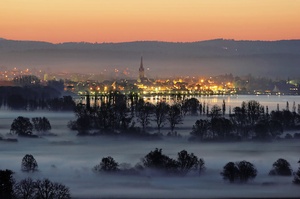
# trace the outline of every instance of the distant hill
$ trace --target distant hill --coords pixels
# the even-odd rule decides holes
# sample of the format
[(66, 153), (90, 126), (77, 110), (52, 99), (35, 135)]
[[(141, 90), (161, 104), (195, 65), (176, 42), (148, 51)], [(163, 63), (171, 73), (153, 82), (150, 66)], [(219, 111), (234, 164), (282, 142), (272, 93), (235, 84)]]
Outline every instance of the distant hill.
[(208, 75), (216, 75), (226, 73), (232, 73), (236, 75), (244, 75), (250, 73), (257, 76), (282, 77), (300, 77), (300, 40), (264, 41), (244, 41), (226, 40), (220, 39), (187, 43), (176, 43), (152, 41), (143, 41), (120, 43), (66, 43), (54, 44), (45, 42), (29, 41), (19, 41), (0, 39), (0, 66), (13, 67), (22, 67), (51, 68), (51, 71), (69, 71), (85, 73), (97, 73), (104, 72), (105, 69), (111, 70), (116, 68), (122, 71), (127, 67), (133, 72), (132, 76), (137, 76), (137, 71), (139, 66), (141, 54), (144, 58), (144, 66), (147, 70), (146, 75), (150, 77), (166, 77), (176, 75), (191, 75), (195, 76)]

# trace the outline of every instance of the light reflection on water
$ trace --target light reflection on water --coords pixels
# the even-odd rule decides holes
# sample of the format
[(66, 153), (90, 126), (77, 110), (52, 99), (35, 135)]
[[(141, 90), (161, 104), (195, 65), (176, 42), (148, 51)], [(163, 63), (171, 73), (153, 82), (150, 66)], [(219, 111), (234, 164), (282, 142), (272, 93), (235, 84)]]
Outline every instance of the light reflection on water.
[[(243, 101), (248, 102), (246, 101), (255, 100), (257, 101), (266, 108), (268, 106), (269, 111), (277, 110), (277, 105), (279, 105), (279, 110), (286, 109), (287, 101), (289, 104), (289, 110), (292, 111), (292, 106), (295, 101), (296, 112), (298, 108), (298, 104), (300, 104), (300, 96), (284, 95), (228, 95), (213, 95), (209, 96), (185, 96), (180, 99), (186, 99), (194, 97), (198, 99), (200, 103), (204, 103), (210, 107), (217, 105), (221, 106), (224, 99), (226, 106), (226, 113), (229, 113), (229, 107), (233, 108), (238, 106), (240, 107)], [(172, 105), (174, 102), (180, 102), (179, 98), (173, 96), (167, 95), (169, 96), (162, 96), (155, 95), (151, 96), (143, 97), (144, 100), (153, 104), (157, 104), (159, 102), (164, 101)], [(77, 102), (86, 103), (86, 99), (82, 97), (79, 101), (78, 99)], [(95, 103), (95, 99), (91, 96), (91, 107)], [(102, 100), (107, 103), (107, 98), (104, 97)], [(97, 100), (97, 104), (100, 105), (100, 100)]]
[[(268, 106), (269, 110), (269, 111), (276, 110), (277, 108), (277, 104), (279, 105), (279, 109), (281, 110), (286, 108), (287, 101), (289, 104), (289, 109), (292, 110), (293, 103), (295, 102), (296, 106), (296, 110), (300, 101), (300, 96), (296, 96), (274, 95), (234, 95), (230, 96), (226, 95), (222, 96), (223, 95), (214, 95), (212, 96), (206, 96), (194, 97), (196, 98), (202, 103), (204, 103), (210, 107), (214, 105), (218, 105), (221, 106), (224, 100), (227, 107), (227, 113), (229, 110), (229, 105), (232, 109), (233, 108), (237, 106), (241, 106), (242, 102), (244, 101), (246, 102), (251, 100), (255, 100), (265, 107)], [(170, 96), (155, 96), (151, 97), (147, 97), (143, 99), (150, 102), (154, 104), (161, 101), (165, 101), (168, 103), (174, 103), (175, 99)], [(194, 96), (190, 96), (186, 98), (190, 98)]]

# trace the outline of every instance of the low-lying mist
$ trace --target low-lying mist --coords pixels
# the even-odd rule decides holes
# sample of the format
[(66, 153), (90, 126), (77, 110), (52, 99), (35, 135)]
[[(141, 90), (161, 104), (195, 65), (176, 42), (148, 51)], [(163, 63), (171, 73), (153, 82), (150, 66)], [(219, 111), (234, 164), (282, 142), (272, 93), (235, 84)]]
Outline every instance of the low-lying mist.
[[(0, 162), (0, 169), (10, 169), (15, 172), (14, 176), (17, 181), (29, 177), (36, 179), (48, 178), (52, 181), (62, 183), (69, 187), (73, 198), (200, 198), (265, 197), (300, 197), (300, 188), (292, 183), (293, 177), (276, 177), (268, 175), (273, 163), (279, 158), (285, 158), (290, 164), (295, 172), (298, 167), (300, 144), (298, 140), (286, 140), (270, 142), (211, 143), (189, 142), (184, 136), (180, 139), (171, 139), (167, 138), (152, 141), (99, 136), (84, 137), (76, 136), (76, 132), (70, 131), (67, 127), (68, 121), (74, 119), (74, 113), (24, 112), (2, 112), (0, 114), (0, 135), (5, 136), (9, 131), (10, 125), (14, 118), (20, 115), (27, 117), (40, 117), (44, 116), (48, 118), (52, 126), (51, 132), (58, 136), (43, 136), (39, 138), (31, 138), (17, 137), (18, 142), (0, 142), (1, 157)], [(100, 162), (103, 157), (112, 156), (119, 164), (128, 163), (132, 166), (140, 162), (142, 158), (156, 148), (161, 148), (163, 153), (172, 158), (176, 158), (178, 152), (184, 149), (205, 160), (206, 171), (201, 176), (189, 174), (185, 177), (157, 175), (153, 176), (147, 175), (128, 175), (96, 173), (91, 169)], [(245, 160), (254, 164), (258, 171), (257, 177), (246, 184), (231, 184), (224, 182), (220, 174), (224, 165), (230, 161), (240, 161)], [(21, 160), (27, 154), (32, 154), (38, 163), (38, 171), (33, 173), (21, 172)], [(186, 129), (191, 128), (194, 121), (181, 124)], [(184, 135), (188, 135), (190, 131), (185, 129)]]

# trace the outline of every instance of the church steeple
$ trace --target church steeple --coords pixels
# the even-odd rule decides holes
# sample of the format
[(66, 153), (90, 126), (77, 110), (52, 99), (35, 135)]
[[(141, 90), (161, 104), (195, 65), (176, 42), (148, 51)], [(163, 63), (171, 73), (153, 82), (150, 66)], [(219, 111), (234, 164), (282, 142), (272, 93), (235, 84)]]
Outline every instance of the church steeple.
[(144, 71), (143, 62), (143, 58), (141, 55), (141, 61), (139, 71), (139, 79), (143, 80), (141, 79), (145, 78)]
[(143, 57), (141, 55), (141, 59), (140, 68), (143, 68)]

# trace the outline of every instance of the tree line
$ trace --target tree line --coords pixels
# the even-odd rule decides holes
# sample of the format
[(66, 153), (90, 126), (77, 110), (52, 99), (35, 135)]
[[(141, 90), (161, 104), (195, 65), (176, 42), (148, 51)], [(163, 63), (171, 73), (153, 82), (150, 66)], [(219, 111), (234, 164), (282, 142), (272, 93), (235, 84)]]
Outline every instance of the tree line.
[[(203, 158), (199, 158), (192, 153), (189, 153), (185, 150), (180, 151), (177, 155), (177, 159), (173, 159), (162, 153), (162, 149), (156, 149), (150, 152), (145, 156), (142, 159), (141, 163), (138, 163), (134, 168), (130, 168), (127, 164), (120, 164), (114, 160), (111, 156), (103, 157), (100, 163), (93, 168), (95, 172), (113, 173), (128, 174), (141, 174), (145, 173), (148, 175), (174, 175), (185, 176), (189, 173), (192, 173), (192, 175), (202, 175), (206, 170), (205, 162)], [(244, 161), (232, 162), (228, 162), (223, 168), (220, 174), (224, 180), (233, 183), (246, 183), (250, 180), (253, 180), (257, 175), (257, 170), (255, 166), (251, 163), (247, 161), (243, 160)], [(289, 162), (284, 159), (280, 158), (274, 162), (271, 169), (269, 173), (270, 176), (293, 176), (293, 183), (299, 185), (300, 183), (300, 166), (296, 172), (293, 172)]]
[(121, 134), (131, 134), (149, 136), (149, 127), (154, 123), (158, 132), (152, 135), (161, 135), (161, 129), (166, 125), (170, 126), (168, 135), (177, 136), (176, 129), (178, 125), (182, 123), (186, 115), (191, 115), (198, 118), (192, 128), (190, 140), (198, 140), (202, 141), (215, 140), (270, 140), (278, 138), (285, 130), (296, 130), (300, 129), (300, 110), (298, 105), (298, 114), (296, 110), (295, 102), (290, 112), (288, 101), (286, 108), (282, 110), (279, 109), (269, 112), (268, 108), (261, 105), (258, 101), (252, 100), (242, 103), (240, 107), (229, 108), (229, 114), (225, 114), (227, 108), (224, 100), (221, 106), (215, 105), (210, 108), (208, 104), (200, 103), (198, 99), (194, 98), (187, 99), (175, 102), (171, 105), (162, 101), (155, 104), (145, 101), (141, 98), (130, 99), (126, 96), (116, 92), (109, 95), (107, 101), (101, 101), (100, 105), (91, 106), (90, 103), (84, 104), (78, 104), (75, 109), (76, 121), (70, 121), (68, 125), (72, 130), (77, 130), (79, 135), (89, 135), (91, 130), (95, 132), (92, 134), (106, 134), (110, 135)]
[(192, 137), (191, 139), (198, 140), (250, 140), (248, 139), (257, 140), (270, 140), (278, 138), (287, 130), (296, 130), (300, 129), (300, 115), (294, 111), (292, 112), (288, 109), (271, 111), (269, 114), (268, 107), (264, 108), (259, 102), (253, 100), (246, 102), (242, 102), (241, 107), (235, 107), (229, 115), (228, 117), (222, 116), (221, 107), (215, 105), (212, 107), (207, 119), (200, 119), (196, 121), (191, 133)]
[[(268, 141), (280, 138), (284, 131), (295, 130), (300, 130), (300, 114), (296, 113), (295, 102), (291, 112), (289, 109), (289, 104), (287, 103), (286, 109), (280, 110), (279, 109), (269, 112), (268, 108), (261, 105), (258, 101), (252, 100), (242, 103), (240, 107), (229, 108), (229, 114), (225, 114), (227, 108), (225, 102), (221, 106), (215, 105), (210, 108), (205, 102), (201, 103), (195, 98), (186, 99), (182, 101), (171, 104), (162, 101), (154, 105), (149, 102), (145, 102), (142, 98), (129, 99), (124, 95), (117, 92), (109, 94), (108, 101), (103, 101), (98, 105), (95, 103), (92, 107), (89, 103), (85, 104), (80, 103), (74, 106), (76, 120), (69, 122), (67, 126), (71, 129), (77, 131), (79, 135), (113, 135), (136, 136), (152, 139), (158, 139), (162, 137), (161, 130), (167, 125), (169, 129), (168, 136), (179, 136), (176, 131), (177, 126), (182, 123), (186, 115), (191, 115), (199, 118), (191, 128), (189, 141), (230, 141), (253, 140)], [(47, 126), (46, 123), (48, 119), (44, 118), (44, 123), (40, 120), (32, 120), (33, 125), (28, 122), (28, 118), (20, 117), (15, 119), (11, 127), (11, 131), (21, 135), (32, 134), (32, 130), (43, 131), (51, 130)], [(151, 124), (156, 126), (157, 133), (149, 133)], [(64, 97), (66, 103), (70, 102), (73, 104), (72, 98)], [(294, 138), (299, 138), (300, 134), (295, 132)], [(287, 133), (286, 138), (293, 138), (293, 136)]]
[(11, 110), (28, 110), (32, 111), (37, 110), (65, 111), (74, 111), (75, 103), (71, 96), (65, 96), (61, 97), (63, 91), (64, 85), (63, 81), (48, 81), (46, 87), (36, 83), (32, 84), (31, 81), (40, 82), (36, 78), (24, 76), (23, 77), (15, 80), (15, 81), (20, 86), (0, 86), (0, 107), (6, 107)]
[[(87, 101), (87, 104), (78, 104), (75, 109), (76, 119), (75, 121), (70, 121), (68, 125), (72, 130), (77, 130), (80, 135), (86, 135), (90, 133), (90, 130), (96, 130), (98, 134), (114, 134), (118, 133), (139, 135), (139, 134), (144, 136), (149, 135), (146, 131), (152, 121), (155, 121), (159, 134), (161, 129), (168, 121), (172, 133), (177, 125), (182, 122), (181, 105), (177, 103), (170, 105), (164, 102), (159, 103), (156, 105), (146, 102), (141, 98), (137, 99), (137, 98), (129, 100), (125, 95), (116, 92), (110, 94), (107, 101), (102, 101), (98, 107), (95, 102), (93, 107)], [(140, 126), (135, 126), (137, 122)]]
[[(155, 148), (157, 149), (151, 151), (141, 159), (141, 161), (131, 168), (130, 164), (124, 163), (120, 164), (114, 160), (111, 156), (103, 157), (99, 164), (93, 167), (93, 171), (97, 173), (101, 172), (108, 173), (132, 174), (161, 175), (174, 175), (185, 176), (190, 173), (193, 175), (197, 175), (201, 176), (206, 170), (205, 162), (203, 158), (199, 158), (193, 153), (188, 153), (185, 149), (177, 153), (177, 158), (174, 159), (162, 153), (162, 149)], [(233, 162), (229, 162), (224, 166), (222, 171), (220, 174), (224, 180), (228, 180), (231, 184), (236, 181), (243, 183), (255, 178), (257, 174), (257, 168), (251, 163), (244, 160), (243, 161)], [(290, 164), (287, 160), (280, 158), (273, 163), (269, 173), (270, 176), (294, 176), (293, 183), (300, 184), (300, 166), (297, 172), (293, 172)], [(30, 173), (38, 171), (38, 164), (35, 158), (31, 154), (27, 154), (22, 158), (21, 165), (21, 170), (24, 172), (30, 172)], [(299, 159), (298, 163), (300, 163)]]

